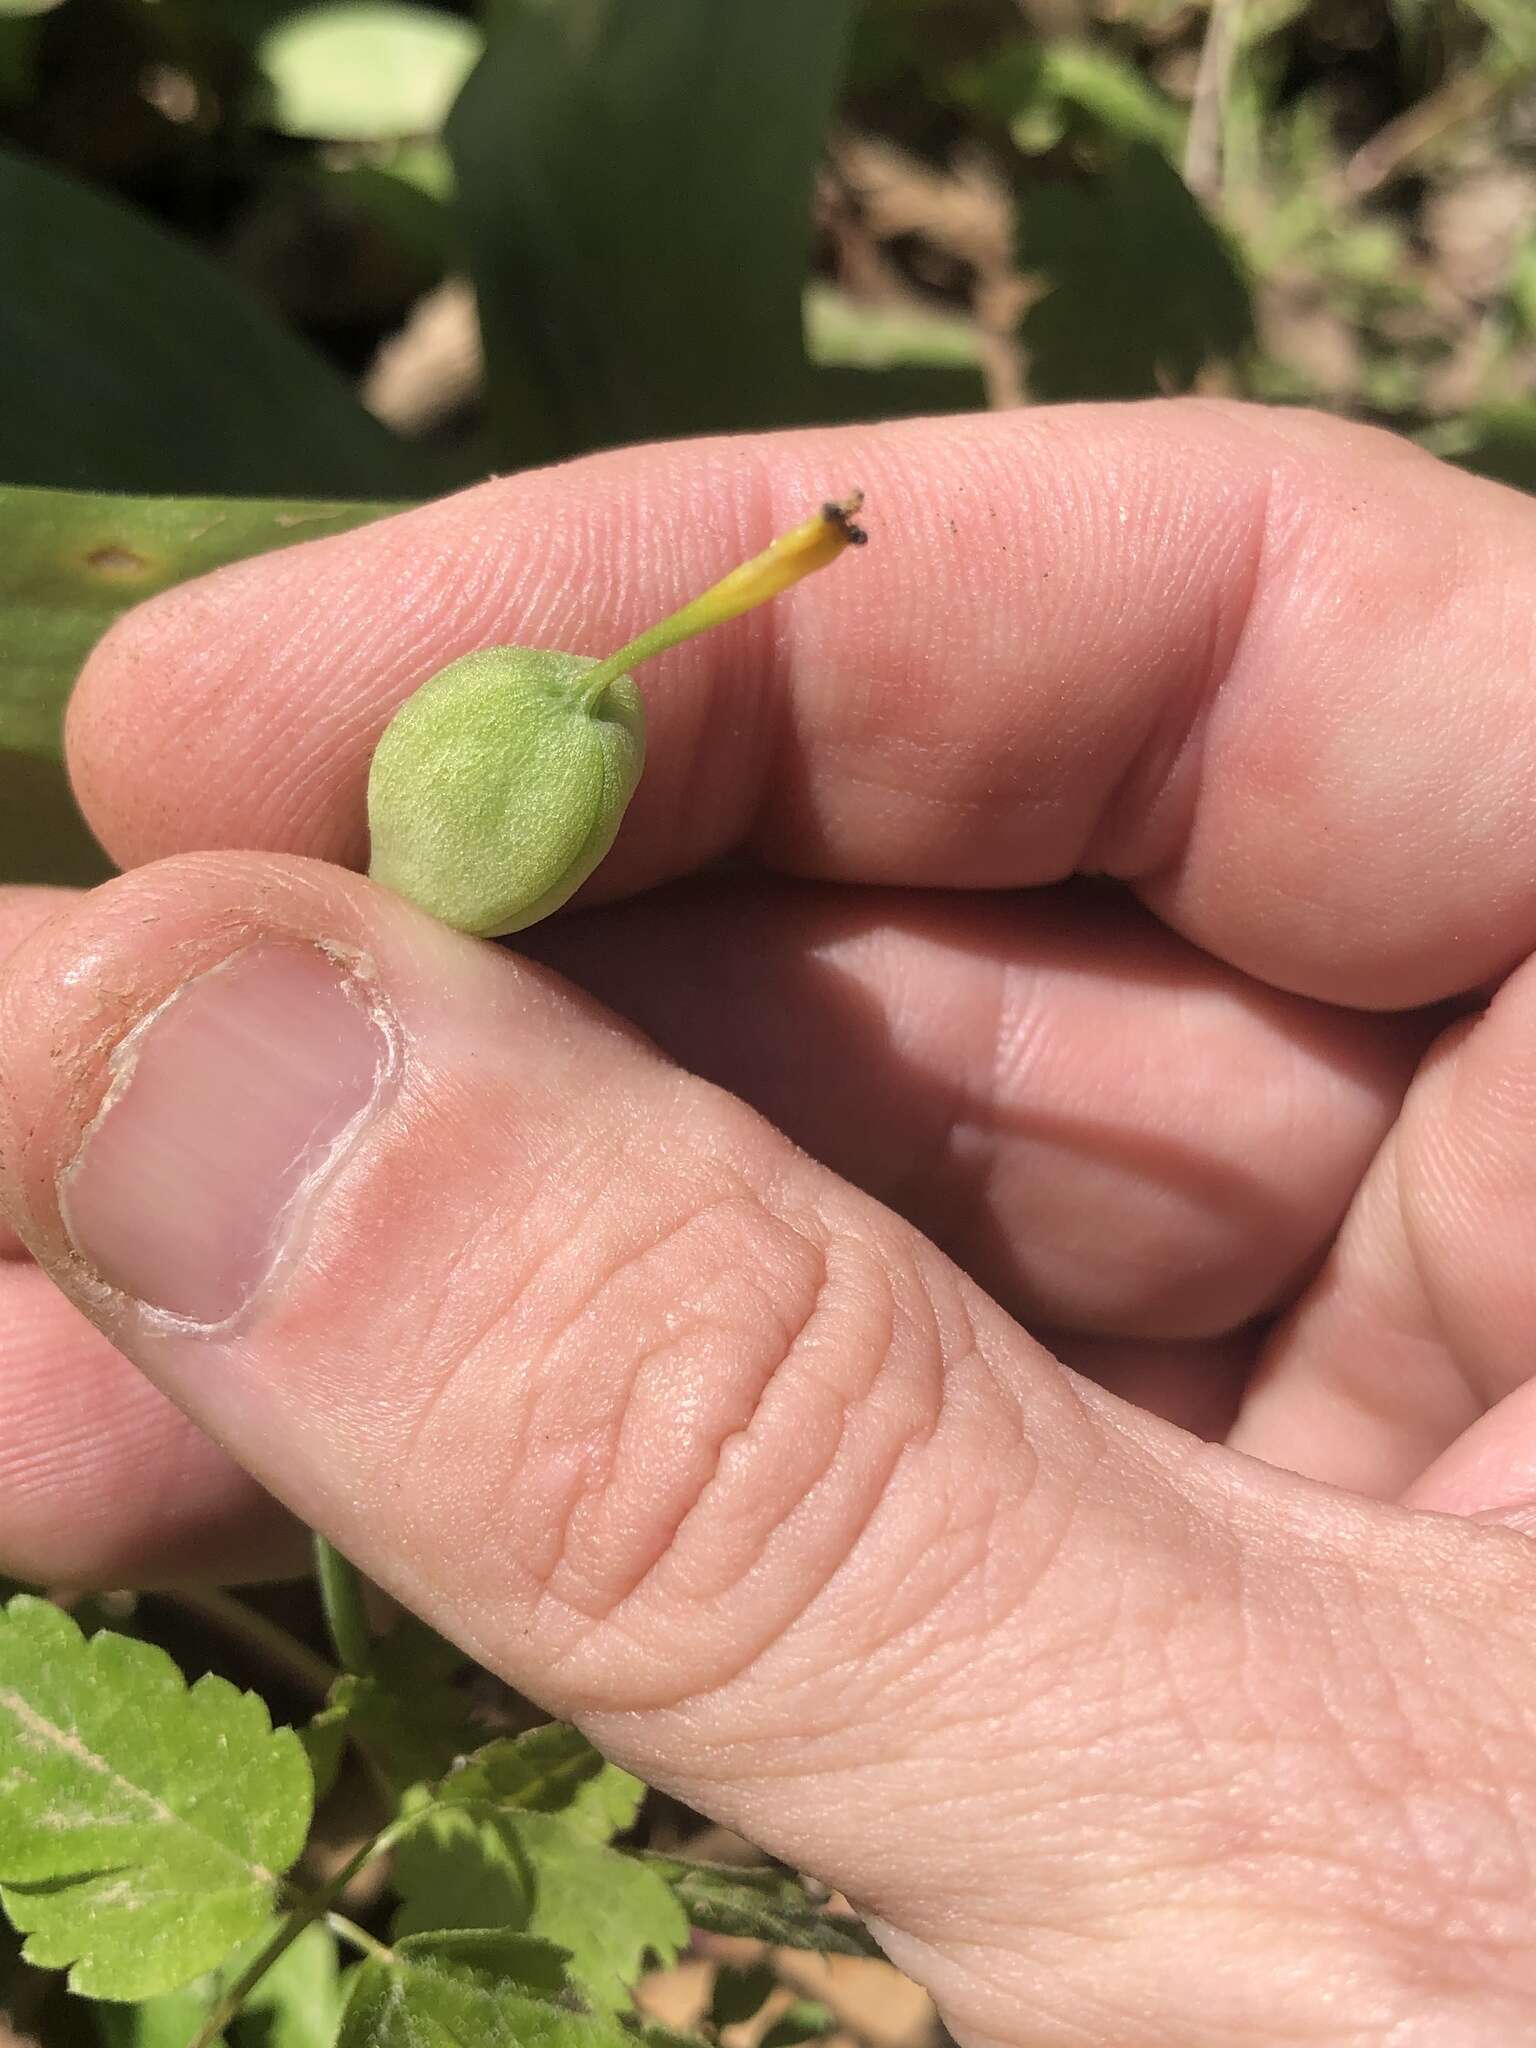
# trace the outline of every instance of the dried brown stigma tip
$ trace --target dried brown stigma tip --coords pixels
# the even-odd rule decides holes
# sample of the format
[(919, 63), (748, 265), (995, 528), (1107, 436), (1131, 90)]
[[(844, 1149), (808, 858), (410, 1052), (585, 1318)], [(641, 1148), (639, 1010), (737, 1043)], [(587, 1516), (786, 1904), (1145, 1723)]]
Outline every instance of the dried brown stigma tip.
[(854, 518), (864, 504), (863, 490), (855, 490), (845, 500), (824, 502), (821, 509), (823, 518), (836, 527), (850, 545), (861, 546), (868, 542), (867, 532), (854, 523)]

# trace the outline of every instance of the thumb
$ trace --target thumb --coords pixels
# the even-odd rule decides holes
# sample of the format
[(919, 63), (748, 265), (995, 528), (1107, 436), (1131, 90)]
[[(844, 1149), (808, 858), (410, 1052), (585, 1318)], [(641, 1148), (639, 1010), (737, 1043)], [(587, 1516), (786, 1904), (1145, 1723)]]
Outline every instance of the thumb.
[[(1358, 1503), (1198, 1445), (1066, 1374), (925, 1240), (541, 968), (448, 931), (359, 878), (303, 861), (222, 854), (163, 863), (117, 880), (25, 945), (0, 986), (0, 1151), (5, 1199), (34, 1253), (129, 1357), (290, 1506), (408, 1605), (626, 1764), (852, 1896), (967, 2039), (1201, 2043), (1263, 2033), (1284, 2000), (1287, 2038), (1366, 2039), (1338, 2022), (1341, 1981), (1369, 2016), (1412, 1994), (1401, 2041), (1469, 2042), (1536, 1992), (1524, 1886), (1536, 1844), (1530, 1560), (1515, 1535)], [(1445, 1968), (1426, 1963), (1426, 1929), (1445, 1926)]]

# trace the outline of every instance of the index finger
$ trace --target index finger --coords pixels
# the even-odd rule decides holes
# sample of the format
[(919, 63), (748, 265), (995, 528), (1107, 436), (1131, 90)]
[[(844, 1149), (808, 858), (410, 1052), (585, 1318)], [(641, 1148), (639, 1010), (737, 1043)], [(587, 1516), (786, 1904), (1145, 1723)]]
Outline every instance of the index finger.
[(176, 851), (237, 845), (365, 861), (365, 782), (371, 748), (398, 702), (450, 658), (500, 640), (605, 654), (830, 496), (861, 485), (873, 545), (760, 612), (669, 654), (640, 672), (652, 723), (648, 773), (593, 894), (633, 892), (737, 848), (796, 875), (944, 887), (1021, 888), (1086, 870), (1120, 876), (1185, 935), (1255, 975), (1304, 993), (1371, 1006), (1414, 1005), (1483, 983), (1536, 946), (1536, 722), (1532, 722), (1536, 507), (1516, 493), (1465, 477), (1391, 436), (1305, 414), (1190, 401), (1051, 410), (631, 449), (488, 484), (364, 530), (245, 563), (163, 595), (118, 624), (89, 662), (69, 718), (70, 763), (91, 822), (125, 866)]

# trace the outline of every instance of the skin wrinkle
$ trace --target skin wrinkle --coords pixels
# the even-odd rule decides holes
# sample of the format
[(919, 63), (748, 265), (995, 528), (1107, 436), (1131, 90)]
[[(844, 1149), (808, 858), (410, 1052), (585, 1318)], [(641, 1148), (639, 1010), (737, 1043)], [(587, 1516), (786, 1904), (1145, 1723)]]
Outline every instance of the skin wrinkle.
[[(678, 1243), (703, 1229), (708, 1232), (716, 1218), (742, 1210), (751, 1214), (762, 1213), (751, 1191), (732, 1184), (701, 1203), (690, 1201), (676, 1223), (671, 1223), (660, 1237), (648, 1237), (644, 1244), (628, 1250), (593, 1280), (589, 1290), (584, 1290), (582, 1309), (570, 1317), (562, 1336), (548, 1349), (551, 1366), (560, 1341), (581, 1341), (580, 1328), (585, 1321), (602, 1321), (602, 1305), (620, 1278), (632, 1278), (640, 1270), (660, 1260), (666, 1265)], [(551, 1588), (571, 1549), (569, 1523), (593, 1497), (600, 1497), (612, 1479), (612, 1467), (625, 1427), (625, 1413), (635, 1398), (635, 1387), (645, 1367), (644, 1351), (635, 1365), (625, 1402), (614, 1418), (608, 1466), (571, 1505), (566, 1527), (561, 1530), (557, 1555), (545, 1573), (545, 1583)], [(607, 1622), (613, 1607), (605, 1600), (597, 1614), (579, 1606), (574, 1610), (592, 1622)], [(734, 1263), (726, 1259), (721, 1266), (722, 1272), (744, 1271), (754, 1276), (753, 1284), (756, 1291), (756, 1267), (753, 1262)], [(799, 1317), (799, 1309), (794, 1310), (785, 1322), (780, 1316), (780, 1339), (784, 1339)], [(622, 1607), (638, 1586), (633, 1585), (617, 1595)], [(677, 1292), (661, 1284), (656, 1298), (665, 1298)], [(640, 1573), (642, 1582), (656, 1563), (654, 1555)], [(665, 1553), (671, 1538), (663, 1535), (658, 1544)], [(798, 1244), (806, 1240), (795, 1232)]]
[[(794, 1632), (817, 1597), (858, 1551), (865, 1524), (863, 1519), (846, 1540), (842, 1557), (830, 1559), (819, 1574), (799, 1574), (806, 1593), (794, 1612), (775, 1617), (773, 1638), (751, 1648), (744, 1662), (727, 1670), (708, 1685), (656, 1704), (672, 1712), (701, 1703), (736, 1685), (784, 1636)], [(840, 1393), (834, 1397), (844, 1421), (819, 1478), (800, 1485), (787, 1513), (776, 1516), (759, 1543), (760, 1556), (789, 1524), (813, 1511), (818, 1494), (845, 1463), (847, 1419), (855, 1407), (867, 1409), (886, 1372), (890, 1340), (869, 1346), (875, 1361), (857, 1398)], [(711, 1475), (694, 1492), (693, 1501), (679, 1520), (666, 1549), (660, 1553), (621, 1603), (618, 1612), (641, 1596), (647, 1580), (658, 1574), (688, 1534), (689, 1520), (712, 1513), (711, 1492), (730, 1485), (723, 1470), (728, 1439), (714, 1447)], [(778, 1347), (781, 1355), (757, 1394), (753, 1412), (755, 1418), (813, 1341), (812, 1333), (821, 1321), (834, 1319), (829, 1305), (831, 1278), (821, 1285), (799, 1337)], [(867, 1468), (862, 1475), (871, 1500), (865, 1516), (877, 1506), (906, 1445), (898, 1443), (882, 1469)], [(751, 1433), (751, 1422), (732, 1436), (744, 1441)], [(739, 1586), (753, 1568), (750, 1564), (734, 1581)]]
[[(933, 1703), (933, 1687), (920, 1688), (915, 1695), (901, 1682), (909, 1677), (907, 1646), (913, 1637), (942, 1628), (951, 1679), (965, 1660), (953, 1617), (941, 1611), (952, 1589), (946, 1584), (935, 1593), (925, 1585), (920, 1613), (897, 1628), (874, 1631), (872, 1640), (861, 1639), (858, 1686), (839, 1688), (836, 1716), (828, 1726), (817, 1728), (818, 1710), (808, 1705), (797, 1720), (795, 1742), (798, 1771), (819, 1741), (831, 1740), (835, 1758), (824, 1767), (830, 1772), (848, 1772), (852, 1762), (841, 1749), (848, 1707), (857, 1699), (867, 1707), (883, 1699), (887, 1717), (898, 1709), (908, 1719)], [(760, 1736), (751, 1726), (751, 1675), (777, 1645), (767, 1645), (759, 1658), (723, 1686), (691, 1697), (690, 1705), (711, 1704), (718, 1715), (737, 1714), (737, 1727), (715, 1737), (735, 1751), (753, 1750), (750, 1772), (759, 1776), (770, 1768), (760, 1749)], [(894, 1475), (901, 1462), (910, 1462), (934, 1441), (942, 1427), (959, 1362), (950, 1357), (934, 1374), (937, 1399), (931, 1430), (904, 1443), (876, 1498), (876, 1512), (884, 1498), (898, 1493)], [(1024, 1580), (1014, 1571), (1008, 1602), (1010, 1613), (1022, 1610), (1046, 1578), (1072, 1519), (1071, 1504), (1066, 1503), (1060, 1527), (1040, 1550), (1040, 1565)], [(818, 1588), (797, 1620), (802, 1630), (813, 1627), (815, 1605), (836, 1598), (840, 1582), (858, 1571), (862, 1563), (855, 1543)], [(829, 1663), (818, 1648), (810, 1678), (820, 1683), (843, 1668), (835, 1660)], [(764, 1696), (781, 1698), (785, 1681), (781, 1669), (763, 1674)], [(840, 1644), (852, 1633), (845, 1606), (834, 1618), (833, 1644)], [(933, 1738), (932, 1714), (918, 1723), (912, 1741), (920, 1746)], [(1010, 1689), (1012, 1710), (1021, 1704), (1021, 1674), (1014, 1674)], [(971, 1626), (978, 1639), (985, 1633), (985, 1620)], [(1018, 1752), (1019, 1735), (1012, 1733), (1012, 1752)], [(859, 1612), (868, 1613), (867, 1603), (860, 1602)], [(743, 1723), (737, 1709), (748, 1709)], [(806, 1679), (795, 1679), (796, 1690)], [(925, 1543), (925, 1560), (932, 1546)]]
[[(874, 1496), (863, 1522), (849, 1543), (847, 1557), (826, 1569), (819, 1580), (807, 1581), (807, 1596), (798, 1611), (778, 1629), (776, 1640), (762, 1646), (745, 1662), (706, 1691), (695, 1693), (673, 1705), (703, 1705), (751, 1681), (752, 1673), (784, 1639), (806, 1623), (821, 1596), (834, 1592), (845, 1565), (852, 1559), (884, 1494), (898, 1484), (901, 1464), (916, 1459), (930, 1447), (942, 1423), (942, 1402), (936, 1405), (933, 1420), (897, 1446), (883, 1470), (868, 1472)], [(847, 1449), (849, 1402), (845, 1397), (840, 1403), (843, 1419), (834, 1448), (827, 1460), (823, 1480), (831, 1478)], [(885, 1654), (914, 1629), (905, 1625), (893, 1631), (889, 1626), (873, 1630), (862, 1641)], [(814, 1678), (824, 1683), (840, 1668), (837, 1664), (818, 1657)], [(866, 1688), (873, 1693), (889, 1692), (892, 1674), (883, 1670), (878, 1685)], [(868, 1672), (869, 1657), (864, 1653), (852, 1667), (862, 1675)], [(942, 1602), (955, 1587), (945, 1582), (938, 1588), (937, 1601)], [(915, 1666), (896, 1671), (896, 1678), (911, 1678)], [(759, 1558), (765, 1555), (775, 1527), (760, 1547)], [(801, 1729), (802, 1738), (814, 1735), (808, 1722)], [(903, 1694), (903, 1705), (911, 1705), (911, 1686)], [(918, 1625), (927, 1626), (932, 1614), (926, 1610)], [(869, 1613), (867, 1601), (861, 1611)]]
[[(688, 1517), (696, 1512), (716, 1473), (726, 1443), (744, 1431), (739, 1426), (711, 1449), (709, 1474), (691, 1489), (692, 1499), (673, 1517), (671, 1529), (658, 1534), (650, 1557), (641, 1563), (612, 1598), (605, 1598), (598, 1609), (577, 1605), (574, 1609), (596, 1628), (620, 1617), (622, 1609), (636, 1600), (674, 1546)], [(610, 1451), (603, 1470), (571, 1505), (547, 1579), (551, 1588), (576, 1547), (571, 1525), (593, 1498), (602, 1499), (612, 1487), (629, 1414), (646, 1367), (662, 1352), (647, 1346), (638, 1354), (625, 1399), (613, 1419)], [(643, 1252), (629, 1255), (596, 1285), (583, 1313), (583, 1319), (594, 1317), (614, 1280), (637, 1265), (671, 1257), (680, 1241), (711, 1222), (713, 1214), (735, 1209), (743, 1198), (733, 1193), (691, 1213)], [(797, 1307), (784, 1314), (772, 1297), (759, 1295), (754, 1277), (738, 1274), (732, 1277), (746, 1280), (753, 1294), (779, 1328), (769, 1331), (775, 1358), (791, 1356), (802, 1312)], [(805, 1322), (813, 1318), (822, 1293), (821, 1267), (810, 1281), (811, 1300), (803, 1313)], [(781, 1365), (771, 1365), (752, 1397), (754, 1413)], [(713, 1324), (707, 1317), (665, 1350), (680, 1349)], [(750, 1329), (754, 1350), (760, 1340), (761, 1325), (744, 1316), (739, 1320), (743, 1335)]]
[[(514, 1274), (506, 1273), (504, 1244), (498, 1262), (504, 1277), (500, 1287), (484, 1299), (483, 1311), (468, 1328), (455, 1327), (449, 1337), (442, 1335), (449, 1317), (461, 1315), (461, 1302), (481, 1298), (478, 1288), (458, 1284), (457, 1275), (477, 1262), (482, 1242), (478, 1236), (456, 1252), (445, 1274), (427, 1296), (431, 1313), (416, 1351), (419, 1357), (444, 1354), (447, 1362), (406, 1427), (403, 1447), (397, 1449), (394, 1437), (380, 1447), (381, 1476), (387, 1475), (398, 1462), (427, 1462), (420, 1458), (432, 1425), (462, 1381), (472, 1382), (489, 1367), (505, 1386), (498, 1355), (507, 1327), (539, 1289), (550, 1254), (581, 1246), (580, 1231), (590, 1230), (628, 1171), (624, 1147), (610, 1148), (595, 1140), (564, 1177), (567, 1187), (584, 1187), (593, 1162), (602, 1163), (598, 1182), (576, 1218), (565, 1212), (537, 1245), (531, 1246)], [(518, 1378), (526, 1397), (508, 1432), (512, 1443), (521, 1449), (535, 1436), (540, 1387), (537, 1365), (525, 1361)], [(543, 1598), (563, 1557), (565, 1536), (561, 1531), (554, 1560), (546, 1568), (523, 1547), (520, 1554)], [(483, 1239), (500, 1238), (509, 1220), (504, 1209), (484, 1224)], [(487, 1548), (500, 1549), (501, 1520), (489, 1519), (483, 1526)], [(623, 1258), (606, 1278), (610, 1279), (646, 1253), (644, 1248)], [(500, 1490), (514, 1490), (521, 1467), (516, 1465)], [(585, 1297), (571, 1314), (578, 1320), (591, 1305)], [(564, 1333), (548, 1338), (545, 1349), (552, 1354)]]

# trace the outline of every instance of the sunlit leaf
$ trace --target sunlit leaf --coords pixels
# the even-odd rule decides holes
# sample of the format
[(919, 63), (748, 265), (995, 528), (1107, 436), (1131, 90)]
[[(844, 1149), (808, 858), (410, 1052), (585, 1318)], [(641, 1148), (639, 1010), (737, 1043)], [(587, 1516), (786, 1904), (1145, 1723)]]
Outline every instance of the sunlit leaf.
[(449, 1932), (399, 1939), (386, 1954), (367, 1960), (358, 1972), (343, 2017), (337, 2048), (511, 2048), (623, 2048), (634, 2039), (612, 2021), (570, 2008), (561, 1952), (545, 1943), (506, 1933)]
[(383, 505), (249, 500), (144, 498), (0, 487), (0, 875), (0, 881), (92, 882), (108, 871), (108, 864), (78, 815), (62, 769), (61, 726), (64, 704), (87, 651), (116, 616), (145, 597), (222, 564), (306, 538), (347, 530), (392, 508)]
[(482, 48), (479, 30), (453, 14), (399, 0), (340, 0), (308, 8), (277, 24), (261, 42), (258, 61), (271, 89), (271, 120), (283, 133), (302, 138), (367, 141), (436, 135)]
[(312, 1799), (309, 1765), (293, 1731), (273, 1728), (264, 1702), (211, 1674), (189, 1688), (173, 1661), (157, 1646), (104, 1631), (87, 1640), (67, 1614), (45, 1601), (21, 1595), (0, 1614), (0, 1904), (27, 1939), (24, 1955), (38, 1967), (69, 1969), (72, 1990), (97, 1997), (136, 2000), (170, 1990), (220, 1962), (270, 1919), (280, 1879), (304, 1845)]

